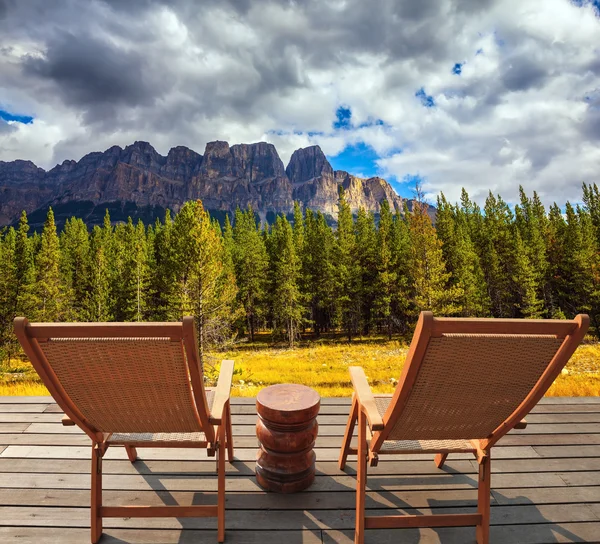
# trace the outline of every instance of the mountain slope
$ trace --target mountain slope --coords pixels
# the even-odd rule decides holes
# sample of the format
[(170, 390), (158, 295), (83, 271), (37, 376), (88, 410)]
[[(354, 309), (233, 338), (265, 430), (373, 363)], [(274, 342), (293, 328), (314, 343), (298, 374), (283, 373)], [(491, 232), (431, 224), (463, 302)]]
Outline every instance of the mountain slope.
[(208, 143), (203, 156), (183, 146), (171, 148), (167, 156), (161, 156), (148, 142), (137, 142), (124, 148), (115, 145), (103, 152), (92, 152), (78, 161), (68, 160), (46, 172), (29, 161), (0, 162), (0, 225), (15, 223), (23, 209), (29, 214), (32, 226), (37, 227), (42, 224), (48, 206), (52, 206), (59, 224), (72, 215), (81, 217), (90, 224), (100, 224), (106, 208), (110, 210), (112, 221), (124, 221), (130, 215), (148, 222), (162, 216), (167, 208), (177, 212), (184, 202), (191, 199), (201, 199), (208, 210), (220, 220), (238, 206), (245, 209), (250, 204), (263, 220), (268, 220), (278, 213), (291, 213), (295, 199), (305, 208), (317, 209), (335, 220), (339, 187), (343, 187), (351, 207), (356, 212), (360, 206), (377, 213), (382, 199), (387, 199), (392, 209), (402, 210), (403, 200), (383, 178), (362, 179), (341, 171), (334, 171), (320, 148), (316, 146), (295, 150), (286, 169), (274, 146), (265, 142), (229, 146), (227, 142), (217, 141)]

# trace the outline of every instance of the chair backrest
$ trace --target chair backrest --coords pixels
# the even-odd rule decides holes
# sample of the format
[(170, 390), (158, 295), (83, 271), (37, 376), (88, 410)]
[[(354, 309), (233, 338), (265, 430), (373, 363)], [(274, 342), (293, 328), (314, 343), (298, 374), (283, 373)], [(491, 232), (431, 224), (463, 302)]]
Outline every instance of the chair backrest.
[(30, 323), (24, 318), (15, 318), (15, 333), (37, 372), (62, 410), (94, 440), (101, 441), (107, 433), (171, 433), (204, 432), (211, 443), (214, 438), (198, 354), (193, 317), (186, 317), (181, 323)]
[(573, 320), (479, 319), (453, 318), (434, 318), (431, 312), (422, 312), (409, 351), (399, 384), (384, 416), (384, 429), (374, 439), (376, 448), (385, 440), (450, 440), (455, 439), (478, 440), (490, 447), (523, 418), (541, 398), (558, 375), (586, 333), (589, 323), (588, 315), (579, 315)]

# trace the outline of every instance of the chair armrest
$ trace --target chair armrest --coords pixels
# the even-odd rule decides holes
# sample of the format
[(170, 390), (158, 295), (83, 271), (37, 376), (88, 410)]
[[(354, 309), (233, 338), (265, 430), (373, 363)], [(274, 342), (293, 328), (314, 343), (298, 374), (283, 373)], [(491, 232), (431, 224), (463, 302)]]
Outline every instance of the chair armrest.
[(349, 367), (350, 374), (355, 394), (359, 404), (359, 408), (365, 412), (370, 427), (372, 431), (379, 431), (384, 429), (383, 421), (378, 411), (374, 398), (362, 367)]
[(219, 376), (215, 392), (215, 396), (211, 411), (210, 422), (217, 425), (222, 423), (223, 413), (225, 406), (229, 401), (230, 397), (230, 392), (233, 378), (234, 364), (234, 360), (223, 360), (221, 364)]

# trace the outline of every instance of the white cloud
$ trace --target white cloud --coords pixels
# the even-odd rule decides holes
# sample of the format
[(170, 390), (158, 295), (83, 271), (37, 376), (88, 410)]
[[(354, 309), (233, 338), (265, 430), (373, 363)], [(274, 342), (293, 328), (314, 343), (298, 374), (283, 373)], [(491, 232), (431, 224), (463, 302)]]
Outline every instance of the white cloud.
[[(518, 185), (539, 192), (545, 202), (579, 199), (581, 181), (600, 181), (600, 113), (597, 105), (600, 87), (600, 18), (591, 5), (579, 7), (568, 0), (461, 0), (306, 2), (281, 5), (266, 0), (205, 2), (201, 11), (192, 0), (132, 2), (100, 1), (84, 4), (68, 0), (57, 10), (49, 9), (44, 1), (12, 3), (0, 25), (0, 106), (35, 116), (35, 123), (0, 133), (0, 160), (29, 159), (44, 167), (97, 150), (142, 139), (150, 141), (163, 154), (174, 145), (187, 145), (201, 153), (207, 141), (224, 138), (232, 143), (266, 140), (275, 144), (285, 164), (296, 148), (318, 143), (330, 156), (362, 141), (376, 150), (383, 173), (401, 180), (407, 175), (421, 175), (429, 195), (443, 190), (450, 199), (458, 199), (462, 185), (480, 202), (491, 188), (510, 201), (516, 198)], [(336, 110), (341, 104), (352, 109), (353, 129), (332, 131)], [(437, 105), (426, 109), (414, 95), (422, 87)], [(463, 64), (460, 77), (451, 72), (455, 63)]]

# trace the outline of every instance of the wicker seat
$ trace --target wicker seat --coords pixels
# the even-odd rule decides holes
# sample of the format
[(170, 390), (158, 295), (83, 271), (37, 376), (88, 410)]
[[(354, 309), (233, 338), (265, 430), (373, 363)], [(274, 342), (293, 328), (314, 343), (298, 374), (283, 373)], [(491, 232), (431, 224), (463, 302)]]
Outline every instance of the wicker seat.
[(206, 442), (206, 434), (199, 432), (197, 433), (114, 433), (107, 436), (106, 443), (113, 445), (128, 445), (134, 443), (138, 445), (146, 444), (155, 447), (157, 443), (172, 443), (172, 446), (179, 447), (185, 447), (186, 444), (192, 447), (197, 444)]
[[(353, 402), (339, 459), (339, 466), (343, 471), (349, 454), (358, 454), (357, 484), (356, 543), (364, 543), (364, 528), (422, 527), (476, 525), (477, 543), (482, 544), (489, 542), (490, 474), (490, 456), (492, 448), (502, 436), (515, 427), (523, 427), (522, 420), (545, 393), (567, 362), (586, 333), (589, 323), (588, 315), (579, 315), (573, 320), (534, 320), (434, 318), (430, 312), (422, 312), (394, 395), (373, 395), (361, 367), (350, 367), (350, 373), (354, 388)], [(478, 513), (474, 514), (446, 514), (410, 516), (365, 516), (365, 497), (367, 464), (376, 465), (380, 455), (426, 453), (436, 453), (435, 464), (441, 469), (449, 453), (474, 453), (479, 465)], [(350, 447), (354, 429), (358, 421), (358, 448)]]
[[(417, 453), (438, 452), (441, 450), (446, 450), (454, 452), (475, 452), (476, 450), (470, 441), (458, 439), (460, 440), (385, 440), (382, 445), (380, 451), (383, 453)], [(383, 418), (392, 400), (392, 395), (374, 395), (374, 398), (378, 413)], [(369, 443), (372, 438), (372, 432), (369, 426), (367, 433), (367, 439)]]
[[(187, 317), (178, 323), (80, 323), (60, 324), (30, 323), (24, 318), (15, 318), (15, 332), (31, 362), (57, 403), (65, 413), (62, 424), (79, 426), (90, 438), (92, 443), (91, 505), (92, 515), (91, 540), (95, 544), (102, 536), (102, 519), (106, 517), (218, 517), (218, 542), (224, 541), (225, 487), (225, 456), (233, 462), (233, 443), (229, 399), (233, 373), (233, 361), (223, 361), (216, 389), (205, 389), (193, 318)], [(217, 505), (167, 506), (102, 506), (102, 459), (108, 447), (124, 446), (131, 463), (137, 460), (137, 447), (185, 447), (206, 449), (209, 456), (217, 455), (218, 489)]]

